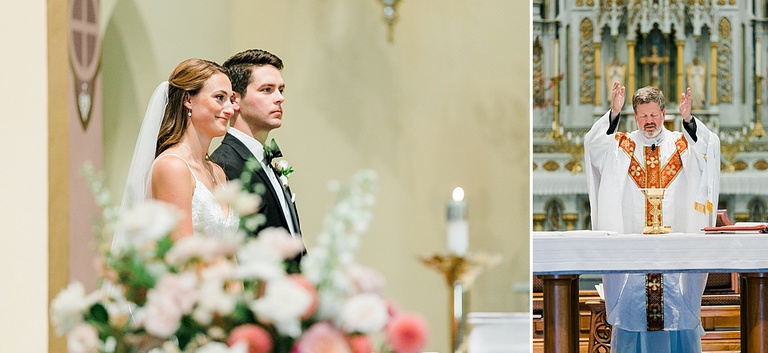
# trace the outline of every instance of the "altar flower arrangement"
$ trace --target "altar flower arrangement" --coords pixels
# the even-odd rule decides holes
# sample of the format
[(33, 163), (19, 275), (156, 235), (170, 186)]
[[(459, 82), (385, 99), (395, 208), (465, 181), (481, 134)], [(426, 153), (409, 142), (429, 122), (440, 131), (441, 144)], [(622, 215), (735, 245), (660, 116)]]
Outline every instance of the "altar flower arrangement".
[[(318, 246), (308, 251), (301, 264), (302, 273), (290, 275), (285, 272), (284, 260), (292, 258), (303, 250), (302, 242), (281, 229), (267, 228), (255, 238), (244, 237), (244, 232), (222, 237), (188, 237), (174, 242), (168, 237), (178, 218), (178, 213), (168, 205), (158, 202), (145, 202), (120, 217), (119, 225), (129, 232), (131, 241), (104, 252), (103, 288), (87, 294), (80, 283), (72, 283), (51, 302), (51, 322), (57, 333), (68, 337), (69, 352), (98, 353), (102, 352), (203, 353), (367, 353), (375, 352), (414, 353), (424, 349), (428, 335), (426, 321), (418, 314), (404, 312), (382, 295), (384, 280), (377, 272), (354, 261), (354, 253), (372, 217), (371, 209), (375, 201), (376, 175), (369, 170), (354, 175), (347, 184), (333, 183), (332, 187), (340, 196), (326, 217), (324, 228), (318, 238)], [(216, 193), (239, 210), (253, 210), (253, 200), (236, 193)], [(379, 346), (373, 340), (382, 340)]]

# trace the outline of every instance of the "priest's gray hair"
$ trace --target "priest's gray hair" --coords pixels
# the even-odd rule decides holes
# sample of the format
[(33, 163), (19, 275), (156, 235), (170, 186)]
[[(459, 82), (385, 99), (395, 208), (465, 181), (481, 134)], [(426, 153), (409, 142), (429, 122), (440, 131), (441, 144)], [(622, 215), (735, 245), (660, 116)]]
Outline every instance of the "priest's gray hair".
[(663, 93), (658, 88), (650, 86), (646, 86), (637, 90), (634, 94), (632, 101), (633, 109), (636, 114), (637, 110), (637, 105), (644, 104), (654, 102), (658, 103), (660, 111), (665, 109), (665, 98)]

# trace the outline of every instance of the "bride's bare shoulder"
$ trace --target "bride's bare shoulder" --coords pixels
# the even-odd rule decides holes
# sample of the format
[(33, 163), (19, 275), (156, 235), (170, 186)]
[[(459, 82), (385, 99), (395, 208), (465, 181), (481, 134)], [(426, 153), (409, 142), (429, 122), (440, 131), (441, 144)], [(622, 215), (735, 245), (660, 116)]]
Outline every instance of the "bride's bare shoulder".
[(191, 177), (191, 173), (189, 165), (182, 157), (172, 153), (165, 153), (165, 152), (156, 158), (153, 164), (152, 171), (152, 181), (163, 181), (167, 180), (173, 182), (183, 181), (188, 179), (184, 177)]

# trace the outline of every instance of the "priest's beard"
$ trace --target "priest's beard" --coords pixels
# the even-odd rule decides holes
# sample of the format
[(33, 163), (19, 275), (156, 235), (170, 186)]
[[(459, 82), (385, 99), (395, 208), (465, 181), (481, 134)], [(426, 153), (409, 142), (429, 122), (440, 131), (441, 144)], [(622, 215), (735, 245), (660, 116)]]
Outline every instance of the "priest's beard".
[(638, 126), (638, 128), (642, 133), (644, 137), (651, 139), (658, 137), (662, 131), (662, 127), (661, 125), (657, 125), (654, 123), (647, 123), (642, 127)]

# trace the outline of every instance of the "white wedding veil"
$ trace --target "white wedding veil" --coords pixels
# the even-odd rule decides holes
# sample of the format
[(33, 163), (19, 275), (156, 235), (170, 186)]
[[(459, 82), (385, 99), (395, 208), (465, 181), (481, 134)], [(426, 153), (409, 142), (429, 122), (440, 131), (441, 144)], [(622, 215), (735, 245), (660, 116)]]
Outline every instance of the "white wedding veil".
[[(168, 100), (168, 91), (169, 83), (165, 80), (155, 89), (150, 99), (137, 139), (121, 202), (120, 215), (124, 214), (129, 209), (151, 196), (151, 190), (149, 186), (151, 169), (155, 156), (158, 134)], [(113, 252), (125, 245), (125, 232), (118, 221), (112, 241), (111, 250)]]

